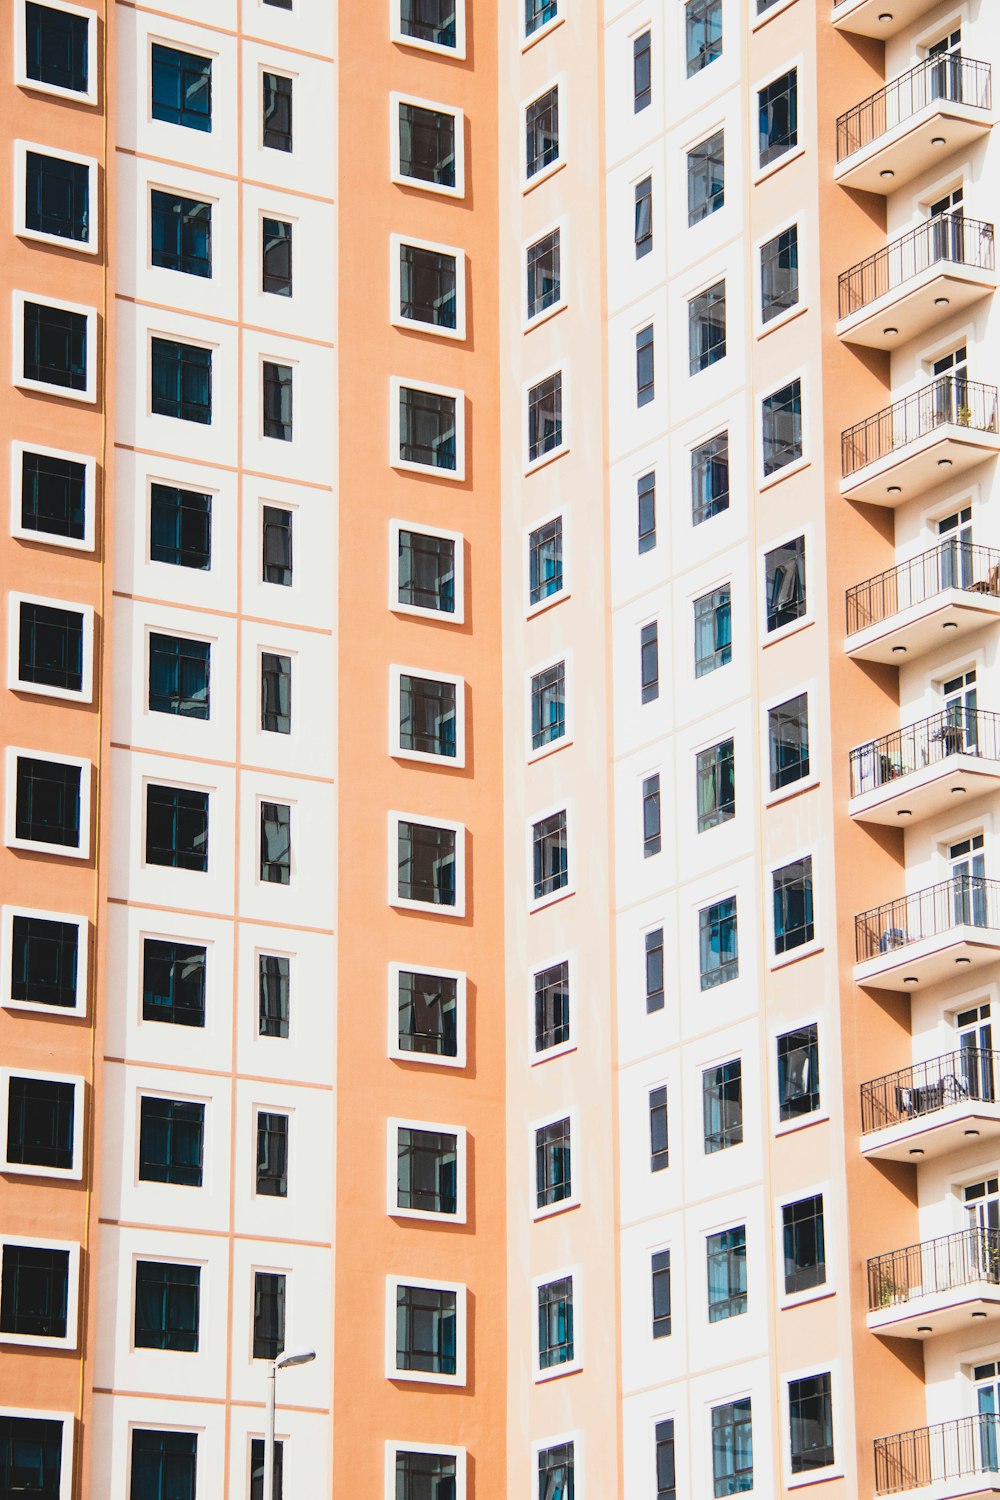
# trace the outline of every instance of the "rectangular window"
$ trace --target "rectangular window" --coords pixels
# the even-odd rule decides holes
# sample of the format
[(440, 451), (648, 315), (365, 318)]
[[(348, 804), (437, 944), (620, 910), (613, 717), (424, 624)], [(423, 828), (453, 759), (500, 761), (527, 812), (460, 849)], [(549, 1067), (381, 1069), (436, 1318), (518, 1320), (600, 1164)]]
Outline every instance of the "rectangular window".
[(265, 71), (262, 76), (262, 143), (263, 147), (289, 153), (293, 150), (292, 125), (292, 102), (293, 80), (289, 77)]
[(74, 1150), (77, 1120), (77, 1085), (71, 1082), (10, 1074), (7, 1083), (7, 1134), (4, 1160), (7, 1168), (20, 1167), (43, 1169), (45, 1173), (72, 1172), (74, 1168)]
[(87, 94), (91, 89), (89, 63), (91, 23), (87, 17), (26, 0), (24, 10), (25, 32), (25, 75), (28, 80), (68, 92)]
[(652, 177), (646, 177), (634, 187), (634, 236), (635, 258), (640, 259), (652, 252), (653, 246), (652, 207), (653, 202)]
[(784, 1121), (817, 1111), (820, 1106), (818, 1027), (813, 1023), (781, 1035), (777, 1039), (779, 1118)]
[(455, 331), (457, 325), (458, 261), (455, 255), (402, 242), (399, 247), (400, 263), (400, 316), (405, 320)]
[(458, 1004), (458, 983), (454, 977), (400, 969), (398, 976), (398, 1047), (401, 1052), (455, 1058), (458, 1054), (457, 1026)]
[(758, 136), (759, 164), (762, 169), (797, 145), (797, 71), (793, 69), (758, 91)]
[(205, 1004), (207, 951), (205, 946), (166, 940), (147, 938), (143, 943), (142, 1020), (196, 1027), (205, 1027)]
[(211, 566), (211, 541), (212, 499), (209, 495), (153, 482), (150, 494), (150, 561), (208, 571)]
[(536, 1207), (540, 1209), (556, 1204), (572, 1196), (571, 1142), (571, 1123), (568, 1117), (543, 1126), (535, 1131), (536, 1197)]
[(24, 226), (27, 231), (55, 237), (71, 243), (88, 245), (91, 240), (90, 165), (60, 157), (53, 157), (28, 149), (25, 153), (25, 185)]
[(642, 627), (640, 633), (640, 658), (641, 700), (643, 704), (656, 700), (659, 696), (659, 669), (658, 626), (655, 620)]
[(769, 785), (772, 792), (791, 784), (808, 776), (810, 772), (808, 711), (808, 696), (804, 692), (768, 711)]
[(559, 159), (559, 109), (558, 86), (551, 89), (527, 106), (525, 113), (526, 176), (529, 180)]
[(456, 5), (465, 0), (399, 0), (400, 29), (403, 36), (431, 45), (456, 49)]
[(650, 1143), (650, 1171), (654, 1173), (666, 1169), (669, 1165), (668, 1118), (667, 1086), (659, 1086), (649, 1091), (648, 1098), (648, 1108)]
[(259, 877), (262, 882), (289, 885), (291, 880), (291, 849), (290, 836), (291, 806), (262, 800), (260, 807), (260, 856)]
[(396, 1205), (399, 1209), (455, 1216), (458, 1209), (458, 1136), (452, 1133), (399, 1125), (396, 1129)]
[(87, 466), (85, 462), (61, 458), (24, 449), (21, 458), (21, 491), (20, 524), (22, 529), (82, 542), (86, 539)]
[(765, 324), (796, 305), (799, 300), (799, 283), (797, 226), (792, 226), (761, 246), (761, 319)]
[(687, 0), (685, 15), (687, 76), (692, 77), (722, 55), (722, 0)]
[(766, 628), (769, 633), (792, 623), (806, 614), (805, 538), (801, 536), (770, 551), (765, 555), (766, 613)]
[[(263, 1438), (251, 1438), (251, 1479), (249, 1500), (264, 1500), (265, 1472), (265, 1442)], [(284, 1493), (283, 1478), (283, 1469), (284, 1441), (276, 1438), (274, 1445), (273, 1466), (273, 1484), (271, 1500), (283, 1500)], [(284, 9), (291, 9), (291, 0), (264, 0), (265, 4), (276, 5)]]
[(700, 965), (700, 984), (702, 991), (735, 979), (739, 974), (737, 913), (736, 900), (734, 896), (712, 904), (699, 911)]
[(639, 113), (651, 104), (651, 34), (647, 29), (633, 40), (633, 87), (634, 113)]
[(528, 247), (526, 259), (527, 289), (527, 315), (529, 320), (561, 300), (561, 242), (560, 230), (556, 229)]
[(264, 437), (290, 442), (293, 438), (293, 367), (265, 360), (262, 366), (262, 420)]
[(744, 1314), (747, 1309), (746, 1241), (745, 1227), (743, 1225), (709, 1235), (706, 1241), (706, 1253), (708, 1292), (708, 1318), (713, 1323)]
[(528, 390), (528, 458), (531, 463), (563, 445), (563, 401), (562, 372), (557, 372)]
[(285, 1349), (286, 1277), (285, 1273), (256, 1271), (254, 1275), (253, 1319), (253, 1359), (274, 1360)]
[(656, 480), (655, 473), (649, 473), (638, 478), (637, 485), (638, 551), (641, 555), (656, 547)]
[(659, 774), (655, 774), (643, 780), (642, 788), (643, 838), (643, 855), (645, 859), (661, 853), (661, 813), (660, 780)]
[(688, 304), (689, 320), (689, 371), (692, 376), (724, 358), (726, 354), (726, 285), (724, 280), (715, 284), (690, 300)]
[(153, 266), (205, 278), (212, 277), (212, 207), (210, 203), (152, 189), (150, 196), (151, 224), (151, 258)]
[(697, 827), (702, 832), (718, 826), (735, 817), (736, 808), (734, 740), (727, 740), (697, 754), (696, 761)]
[(173, 1500), (196, 1500), (197, 1452), (198, 1438), (196, 1433), (132, 1428), (130, 1500), (161, 1500), (168, 1495)]
[(285, 509), (264, 505), (262, 520), (262, 578), (264, 582), (287, 587), (293, 584), (293, 513)]
[(703, 1138), (705, 1154), (710, 1154), (743, 1143), (742, 1071), (740, 1059), (735, 1060), (706, 1069), (702, 1074), (703, 1106)]
[(692, 500), (692, 524), (697, 525), (729, 509), (730, 499), (729, 458), (729, 442), (728, 431), (724, 431), (694, 448), (691, 454)]
[(65, 1009), (75, 1009), (78, 1004), (78, 988), (81, 965), (80, 922), (55, 920), (26, 914), (13, 913), (11, 929), (11, 1000), (25, 1004), (53, 1006)]
[(88, 367), (88, 314), (66, 308), (25, 300), (23, 307), (23, 359), (22, 378), (26, 382), (80, 392), (88, 392), (90, 378)]
[(292, 666), (291, 657), (266, 651), (261, 655), (261, 731), (288, 735), (291, 731), (291, 698)]
[(537, 1500), (575, 1500), (575, 1451), (573, 1441), (538, 1450)]
[(293, 233), (292, 223), (265, 216), (262, 222), (262, 293), (291, 297), (293, 288), (293, 263), (292, 259)]
[(663, 928), (656, 928), (644, 934), (646, 1013), (652, 1013), (664, 1009), (664, 955)]
[(258, 1196), (288, 1197), (288, 1159), (289, 1115), (270, 1111), (258, 1111), (256, 1118), (256, 1192)]
[(636, 401), (639, 408), (649, 403), (655, 398), (655, 363), (653, 326), (649, 325), (638, 332), (635, 341), (636, 379)]
[(731, 634), (731, 588), (726, 585), (694, 601), (695, 649), (695, 677), (701, 677), (731, 662), (732, 657)]
[(399, 899), (425, 903), (436, 906), (455, 907), (457, 903), (456, 881), (457, 833), (453, 828), (415, 823), (401, 818), (398, 823), (397, 844), (397, 891)]
[(152, 46), (152, 69), (151, 110), (153, 119), (209, 133), (212, 128), (212, 62), (210, 58), (177, 50), (155, 42)]
[(555, 594), (561, 592), (564, 586), (563, 565), (563, 529), (562, 518), (560, 515), (529, 534), (529, 601), (532, 606)]
[(535, 1047), (536, 1054), (566, 1044), (570, 1038), (570, 1012), (569, 963), (564, 961), (534, 973)]
[(0, 1335), (64, 1341), (69, 1335), (70, 1250), (10, 1243), (4, 1243), (0, 1249), (2, 1264), (0, 1271)]
[(455, 614), (455, 587), (456, 545), (454, 539), (399, 528), (397, 551), (398, 604), (448, 614)]
[(81, 693), (84, 685), (84, 615), (80, 612), (22, 600), (18, 605), (18, 683), (54, 688), (67, 693)]
[(784, 1292), (789, 1295), (824, 1285), (826, 1280), (824, 1212), (822, 1193), (782, 1205), (782, 1234), (784, 1265)]
[(290, 1024), (290, 961), (287, 956), (266, 954), (258, 954), (258, 1035), (285, 1039), (289, 1036)]
[(428, 468), (456, 472), (458, 468), (456, 443), (458, 414), (456, 397), (400, 384), (399, 389), (399, 460)]
[(147, 786), (146, 811), (146, 837), (145, 858), (147, 863), (201, 872), (208, 871), (209, 833), (209, 794), (204, 792), (151, 784)]
[(200, 1287), (201, 1269), (196, 1266), (137, 1260), (135, 1269), (134, 1347), (197, 1353), (199, 1346)]
[(801, 381), (797, 380), (766, 397), (762, 402), (763, 475), (768, 476), (803, 456)]
[(394, 1500), (453, 1500), (457, 1493), (458, 1463), (454, 1454), (405, 1451), (397, 1448), (395, 1455), (395, 1479)]
[(401, 177), (428, 183), (436, 187), (456, 188), (456, 116), (452, 113), (400, 101), (398, 118), (399, 140), (399, 173)]
[(652, 1335), (654, 1339), (669, 1337), (672, 1331), (671, 1294), (671, 1274), (670, 1251), (667, 1249), (652, 1253), (651, 1262), (652, 1319)]
[(774, 947), (776, 954), (782, 954), (812, 941), (814, 932), (812, 858), (808, 856), (772, 872)]
[(677, 1500), (675, 1456), (675, 1430), (673, 1418), (656, 1422), (655, 1434), (656, 1500)]
[(204, 720), (210, 718), (210, 679), (211, 649), (209, 643), (152, 633), (149, 638), (149, 678), (148, 705), (150, 711)]
[(728, 1496), (752, 1490), (754, 1481), (753, 1462), (751, 1397), (746, 1397), (712, 1408), (712, 1445), (714, 1492), (715, 1497)]
[[(34, 1497), (38, 1500), (60, 1500), (64, 1492), (63, 1478), (64, 1424), (62, 1419), (21, 1415), (8, 1412), (0, 1414), (0, 1495)], [(25, 7), (26, 11), (45, 9), (28, 3)], [(71, 1449), (71, 1440), (66, 1445), (68, 1454)], [(54, 16), (60, 12), (47, 11)]]
[(82, 784), (82, 770), (80, 766), (18, 754), (16, 758), (16, 778), (14, 832), (16, 840), (28, 843), (80, 851), (84, 831), (81, 826)]
[(204, 1155), (205, 1104), (142, 1095), (140, 1105), (139, 1180), (195, 1187), (202, 1187)]
[(807, 1473), (832, 1465), (834, 1460), (831, 1378), (829, 1372), (788, 1381), (790, 1462), (792, 1474)]
[(568, 835), (566, 810), (561, 810), (535, 823), (532, 830), (533, 889), (535, 900), (539, 900), (568, 886)]
[(151, 405), (153, 414), (203, 424), (212, 423), (212, 350), (153, 336), (151, 340)]
[(724, 131), (720, 130), (687, 152), (688, 218), (689, 226), (693, 226), (723, 207), (725, 199)]
[(537, 750), (563, 737), (566, 731), (566, 705), (565, 662), (559, 662), (532, 676), (531, 683), (531, 717), (532, 749)]
[(458, 1299), (455, 1291), (416, 1285), (396, 1284), (396, 1369), (437, 1375), (456, 1376), (458, 1367), (457, 1344)]
[(573, 1277), (567, 1276), (538, 1287), (538, 1346), (539, 1368), (544, 1371), (572, 1362), (575, 1356), (574, 1331)]

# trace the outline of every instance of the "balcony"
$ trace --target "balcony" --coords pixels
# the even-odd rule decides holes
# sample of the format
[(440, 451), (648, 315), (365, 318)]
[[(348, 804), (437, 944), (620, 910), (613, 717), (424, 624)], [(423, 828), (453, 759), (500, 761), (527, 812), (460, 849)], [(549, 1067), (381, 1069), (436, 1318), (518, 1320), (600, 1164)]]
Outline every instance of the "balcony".
[(957, 705), (857, 747), (850, 752), (850, 815), (859, 821), (897, 827), (901, 821), (915, 822), (955, 808), (958, 799), (973, 798), (1000, 787), (1000, 715)]
[(877, 1496), (915, 1493), (922, 1500), (980, 1500), (1000, 1494), (1000, 1415), (983, 1413), (880, 1438), (875, 1440), (875, 1487)]
[(887, 9), (886, 0), (839, 0), (833, 5), (832, 17), (833, 25), (840, 31), (882, 39), (888, 38), (912, 23), (933, 7), (934, 0), (893, 0), (891, 11)]
[(957, 876), (855, 916), (856, 958), (854, 982), (881, 988), (907, 991), (916, 984), (932, 984), (960, 974), (966, 977), (971, 969), (1000, 961), (1000, 882), (980, 876)]
[(837, 334), (847, 343), (882, 349), (894, 348), (932, 327), (939, 319), (965, 309), (996, 289), (994, 225), (952, 214), (936, 216), (839, 275)]
[(868, 1260), (869, 1329), (895, 1337), (922, 1339), (969, 1328), (974, 1320), (981, 1325), (1000, 1322), (1000, 1230), (973, 1227), (875, 1257)]
[(953, 54), (928, 57), (841, 116), (837, 122), (837, 165), (834, 179), (842, 186), (885, 195), (899, 188), (930, 167), (940, 165), (944, 159), (987, 133), (992, 125), (991, 69), (988, 63)]
[(866, 1082), (861, 1087), (862, 1153), (866, 1158), (901, 1162), (940, 1157), (977, 1142), (1000, 1139), (1000, 1106), (997, 1085), (1000, 1075), (1000, 1053), (989, 1049), (967, 1048), (928, 1060)]
[(918, 390), (843, 432), (841, 436), (842, 462), (841, 494), (848, 499), (895, 507), (997, 454), (1000, 449), (996, 387), (953, 375), (942, 375)]
[(1000, 617), (1000, 550), (953, 539), (848, 589), (846, 596), (846, 651), (852, 658), (899, 665), (907, 657), (912, 659), (944, 643), (982, 628)]

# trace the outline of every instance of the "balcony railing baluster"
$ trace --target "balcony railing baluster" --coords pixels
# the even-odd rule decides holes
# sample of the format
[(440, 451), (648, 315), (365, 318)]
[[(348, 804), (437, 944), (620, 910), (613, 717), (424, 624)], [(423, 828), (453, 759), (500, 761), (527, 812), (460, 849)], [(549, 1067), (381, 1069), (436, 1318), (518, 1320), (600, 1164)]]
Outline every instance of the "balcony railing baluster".
[(960, 214), (943, 214), (929, 220), (842, 273), (838, 279), (838, 317), (844, 319), (899, 288), (932, 266), (942, 263), (956, 264), (991, 272), (995, 267), (994, 228), (992, 224), (964, 217)]
[(869, 1311), (876, 1312), (920, 1298), (951, 1291), (983, 1282), (1000, 1285), (1000, 1230), (980, 1227), (970, 1228), (870, 1258), (867, 1263)]
[(846, 628), (849, 635), (878, 624), (949, 589), (956, 589), (1000, 598), (1000, 550), (961, 540), (951, 540), (851, 587), (846, 594)]
[(855, 916), (856, 956), (859, 963), (941, 934), (961, 925), (1000, 930), (1000, 881), (980, 876), (969, 875), (955, 877), (861, 913)]
[(916, 391), (842, 432), (842, 476), (846, 478), (946, 425), (955, 425), (977, 431), (994, 433), (998, 432), (997, 387), (954, 375), (942, 375)]
[(956, 705), (855, 748), (850, 753), (850, 770), (851, 796), (855, 797), (876, 790), (926, 767), (940, 763), (955, 753), (995, 760), (1000, 759), (1000, 715)]
[(954, 54), (928, 57), (841, 116), (837, 122), (837, 159), (838, 163), (866, 147), (938, 99), (987, 110), (992, 107), (990, 64)]

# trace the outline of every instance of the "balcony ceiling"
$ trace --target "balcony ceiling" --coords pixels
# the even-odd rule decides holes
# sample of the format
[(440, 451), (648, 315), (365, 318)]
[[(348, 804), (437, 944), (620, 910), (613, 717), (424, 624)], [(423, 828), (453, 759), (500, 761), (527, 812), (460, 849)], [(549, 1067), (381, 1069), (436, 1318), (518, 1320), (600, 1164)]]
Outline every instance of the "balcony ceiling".
[(971, 925), (959, 925), (921, 940), (890, 949), (854, 966), (854, 981), (861, 985), (909, 993), (946, 980), (967, 977), (972, 970), (1000, 962), (1000, 930)]
[(944, 423), (859, 469), (839, 482), (841, 494), (847, 499), (877, 504), (893, 508), (906, 503), (925, 491), (944, 483), (1000, 452), (1000, 434), (954, 423)]
[(1000, 1287), (987, 1280), (942, 1292), (934, 1292), (925, 1297), (912, 1297), (907, 1301), (889, 1305), (867, 1315), (868, 1330), (890, 1336), (926, 1340), (930, 1338), (960, 1331), (985, 1333), (992, 1337), (1000, 1324)]
[(913, 660), (947, 641), (952, 642), (1000, 619), (1000, 599), (987, 593), (948, 589), (845, 638), (845, 652), (854, 659), (897, 665)]
[[(932, 8), (933, 0), (842, 0), (833, 7), (832, 21), (835, 27), (845, 32), (883, 39), (891, 36), (911, 24), (923, 14)], [(887, 21), (879, 19), (886, 15), (892, 17)]]
[(899, 1121), (880, 1130), (865, 1133), (861, 1139), (861, 1152), (864, 1157), (877, 1160), (918, 1163), (946, 1156), (983, 1142), (1000, 1141), (1000, 1102), (992, 1103), (962, 1099), (939, 1110)]
[(845, 159), (835, 167), (835, 181), (843, 187), (885, 195), (896, 191), (926, 170), (942, 165), (948, 157), (965, 148), (988, 133), (992, 125), (992, 114), (976, 106), (937, 98)]
[(849, 815), (857, 821), (888, 826), (909, 826), (943, 812), (956, 813), (958, 808), (966, 806), (976, 798), (997, 790), (1000, 785), (1000, 762), (963, 754), (956, 754), (892, 780), (851, 799), (848, 806)]
[(837, 335), (846, 343), (881, 349), (898, 349), (909, 340), (927, 331), (944, 319), (967, 309), (996, 289), (997, 277), (994, 271), (948, 262), (939, 262), (904, 282), (898, 287), (839, 321), (836, 326)]

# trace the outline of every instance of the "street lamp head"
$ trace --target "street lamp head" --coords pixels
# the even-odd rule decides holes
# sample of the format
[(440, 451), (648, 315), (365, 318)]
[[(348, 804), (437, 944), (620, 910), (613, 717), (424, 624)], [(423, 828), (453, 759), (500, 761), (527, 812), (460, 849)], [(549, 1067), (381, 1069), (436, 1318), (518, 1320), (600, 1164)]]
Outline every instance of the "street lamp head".
[(316, 1357), (316, 1350), (306, 1349), (305, 1350), (291, 1351), (280, 1354), (273, 1362), (275, 1370), (306, 1364), (313, 1361)]

